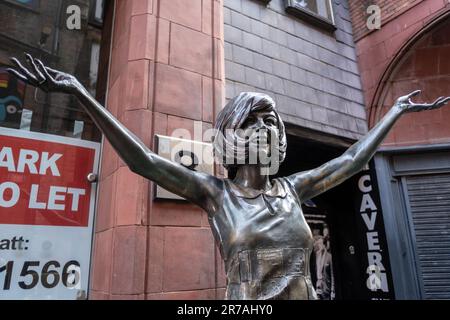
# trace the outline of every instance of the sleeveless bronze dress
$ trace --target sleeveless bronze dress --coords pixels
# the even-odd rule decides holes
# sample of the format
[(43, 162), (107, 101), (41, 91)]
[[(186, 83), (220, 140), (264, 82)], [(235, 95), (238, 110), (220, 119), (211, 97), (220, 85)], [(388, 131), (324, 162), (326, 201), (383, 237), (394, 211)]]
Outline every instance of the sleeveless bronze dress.
[(272, 181), (273, 188), (265, 193), (258, 190), (241, 188), (228, 179), (223, 179), (223, 204), (214, 214), (209, 217), (214, 236), (220, 245), (221, 255), (224, 260), (227, 277), (226, 299), (238, 300), (255, 299), (317, 299), (310, 277), (309, 262), (313, 244), (311, 231), (304, 218), (299, 199), (290, 181), (286, 178), (277, 178)]

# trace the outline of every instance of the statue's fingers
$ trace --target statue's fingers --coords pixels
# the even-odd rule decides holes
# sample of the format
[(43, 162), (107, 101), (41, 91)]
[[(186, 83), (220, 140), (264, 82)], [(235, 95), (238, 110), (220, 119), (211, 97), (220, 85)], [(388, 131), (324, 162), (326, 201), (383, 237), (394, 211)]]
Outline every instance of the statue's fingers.
[(439, 108), (446, 104), (450, 99), (449, 98), (441, 97), (437, 99), (437, 100), (430, 104), (416, 104), (424, 110), (431, 110)]
[(54, 82), (54, 79), (49, 73), (46, 69), (42, 62), (38, 59), (35, 59), (37, 66), (39, 69), (43, 74), (48, 81), (53, 82)]
[(15, 75), (14, 76), (27, 83), (31, 83), (30, 82), (27, 77), (23, 75), (16, 70), (11, 68), (7, 68), (6, 70), (11, 74)]
[(45, 80), (45, 78), (41, 71), (38, 68), (34, 60), (30, 54), (26, 54), (26, 59), (29, 64), (32, 68), (32, 71), (34, 71), (34, 73), (39, 82), (41, 82)]
[(421, 90), (416, 90), (407, 95), (407, 99), (411, 99), (412, 97), (416, 96), (421, 93)]
[(32, 60), (31, 61), (31, 62), (33, 66), (34, 69), (38, 75), (41, 80), (42, 81), (46, 80), (46, 77), (45, 76), (39, 68), (35, 59), (34, 59)]
[(23, 66), (19, 60), (13, 57), (10, 58), (10, 59), (19, 69), (22, 73), (23, 74), (31, 81), (35, 81), (36, 82), (38, 81), (35, 76), (35, 75), (30, 72), (27, 68)]
[(444, 97), (440, 96), (442, 97), (437, 98), (434, 102), (429, 104), (431, 108), (436, 108), (441, 106), (442, 105), (441, 103)]
[(46, 70), (51, 74), (55, 76), (59, 73), (60, 73), (59, 71), (46, 66), (45, 65), (45, 70)]
[(442, 96), (438, 98), (432, 103), (434, 104), (438, 103), (444, 100), (444, 98), (446, 97)]
[(435, 102), (435, 106), (433, 107), (437, 108), (441, 107), (448, 103), (449, 100), (450, 102), (450, 97), (441, 97), (437, 100), (440, 100)]

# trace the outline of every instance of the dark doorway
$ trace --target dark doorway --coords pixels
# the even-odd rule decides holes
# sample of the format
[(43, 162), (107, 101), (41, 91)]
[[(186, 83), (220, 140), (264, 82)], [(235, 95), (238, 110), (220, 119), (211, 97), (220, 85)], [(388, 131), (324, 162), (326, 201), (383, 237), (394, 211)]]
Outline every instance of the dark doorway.
[[(311, 268), (312, 280), (318, 292), (319, 298), (326, 299), (367, 299), (362, 293), (364, 289), (363, 285), (367, 277), (362, 267), (358, 239), (354, 206), (357, 186), (354, 180), (350, 180), (324, 194), (302, 204), (305, 216), (313, 233), (315, 245), (311, 260)], [(334, 158), (339, 157), (347, 148), (343, 146), (336, 146), (294, 136), (288, 134), (288, 148), (286, 158), (279, 170), (278, 176), (286, 176), (298, 172), (315, 168)]]

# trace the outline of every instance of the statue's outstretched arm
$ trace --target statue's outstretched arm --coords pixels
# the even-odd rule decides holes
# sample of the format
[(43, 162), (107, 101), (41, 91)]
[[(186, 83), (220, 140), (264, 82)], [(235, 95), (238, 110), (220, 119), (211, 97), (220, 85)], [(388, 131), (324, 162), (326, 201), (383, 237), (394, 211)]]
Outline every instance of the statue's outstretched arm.
[(47, 92), (61, 92), (73, 94), (79, 99), (88, 114), (105, 136), (120, 156), (133, 172), (151, 180), (170, 191), (183, 197), (207, 210), (212, 204), (213, 195), (217, 195), (220, 187), (219, 178), (190, 170), (181, 165), (163, 158), (154, 153), (137, 137), (122, 124), (99, 103), (98, 103), (76, 78), (71, 75), (46, 67), (38, 59), (34, 59), (29, 55), (25, 55), (30, 68), (26, 68), (15, 58), (11, 59), (18, 69), (8, 69), (8, 71), (20, 79)]
[(369, 131), (366, 136), (352, 146), (341, 156), (330, 161), (315, 169), (294, 174), (288, 177), (294, 185), (299, 196), (302, 201), (312, 198), (326, 191), (343, 182), (364, 168), (376, 151), (378, 147), (386, 136), (394, 124), (403, 113), (416, 112), (438, 108), (446, 104), (450, 99), (450, 97), (442, 97), (430, 104), (416, 104), (410, 99), (420, 93), (420, 89), (408, 95), (399, 98), (395, 104), (391, 109), (376, 126)]

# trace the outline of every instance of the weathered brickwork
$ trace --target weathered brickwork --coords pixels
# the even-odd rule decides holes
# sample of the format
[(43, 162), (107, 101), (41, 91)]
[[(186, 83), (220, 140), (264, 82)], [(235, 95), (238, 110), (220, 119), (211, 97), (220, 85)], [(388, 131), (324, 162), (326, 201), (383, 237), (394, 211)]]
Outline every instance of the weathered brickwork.
[(423, 0), (398, 0), (394, 1), (390, 0), (355, 0), (350, 2), (350, 13), (352, 18), (353, 24), (353, 30), (355, 41), (356, 41), (366, 35), (372, 31), (367, 26), (367, 20), (370, 15), (371, 14), (367, 12), (367, 8), (372, 5), (377, 5), (380, 9), (381, 19), (381, 23), (384, 24), (391, 20), (396, 18), (400, 14), (412, 6), (422, 1)]

